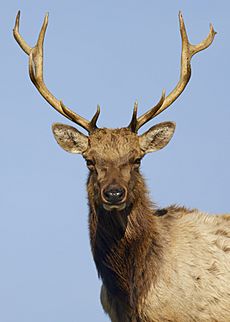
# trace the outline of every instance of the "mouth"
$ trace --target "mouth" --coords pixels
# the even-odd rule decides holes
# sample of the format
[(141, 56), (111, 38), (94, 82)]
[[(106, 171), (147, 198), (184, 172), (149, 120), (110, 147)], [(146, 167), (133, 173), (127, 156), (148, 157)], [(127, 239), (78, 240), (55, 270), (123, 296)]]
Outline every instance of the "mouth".
[(103, 208), (108, 211), (116, 210), (120, 211), (125, 209), (126, 205), (125, 201), (124, 203), (117, 205), (112, 205), (111, 203), (111, 205), (103, 203)]

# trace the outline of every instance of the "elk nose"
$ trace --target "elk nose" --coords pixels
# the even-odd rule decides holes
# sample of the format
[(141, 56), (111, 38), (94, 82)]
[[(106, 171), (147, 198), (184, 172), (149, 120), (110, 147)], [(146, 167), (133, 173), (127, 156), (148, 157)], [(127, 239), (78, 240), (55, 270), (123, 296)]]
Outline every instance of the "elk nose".
[(109, 202), (111, 204), (116, 204), (122, 201), (125, 195), (125, 189), (121, 187), (112, 187), (108, 186), (110, 187), (105, 188), (103, 192), (103, 196), (107, 202)]

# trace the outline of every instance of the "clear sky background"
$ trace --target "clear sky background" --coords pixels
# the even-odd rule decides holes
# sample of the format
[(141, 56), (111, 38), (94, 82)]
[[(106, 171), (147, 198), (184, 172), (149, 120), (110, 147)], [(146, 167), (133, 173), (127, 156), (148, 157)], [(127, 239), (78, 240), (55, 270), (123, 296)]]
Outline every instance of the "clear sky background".
[(179, 77), (180, 55), (180, 40), (177, 11), (182, 10), (191, 43), (198, 43), (208, 34), (210, 21), (218, 33), (212, 46), (194, 57), (192, 64), (193, 73), (190, 83), (181, 97), (166, 111), (150, 123), (172, 120), (178, 124), (173, 140), (165, 149), (146, 157), (142, 165), (142, 170), (154, 201), (161, 207), (174, 203), (197, 208), (212, 213), (223, 213), (229, 211), (230, 153), (230, 109), (228, 95), (230, 91), (230, 36), (229, 1), (171, 1), (129, 0), (15, 1), (1, 1), (0, 20), (1, 66), (1, 103), (0, 232), (0, 322), (72, 322), (85, 321), (104, 322), (108, 321), (100, 305), (99, 296), (100, 285), (90, 252), (87, 219), (88, 214), (86, 188), (87, 169), (81, 156), (69, 154), (60, 149), (54, 140), (50, 126), (54, 122), (70, 123), (50, 107), (41, 97), (33, 86), (28, 75), (28, 59), (13, 39), (12, 31), (17, 10), (21, 8), (21, 33), (31, 46), (35, 43), (44, 15), (48, 11), (50, 15), (45, 45), (45, 78), (48, 88), (68, 106), (87, 118), (92, 116), (98, 103), (102, 106), (99, 126), (118, 127), (127, 125), (130, 120), (134, 101), (139, 100), (139, 113), (144, 112), (159, 99), (162, 89), (166, 88), (167, 94), (174, 87)]

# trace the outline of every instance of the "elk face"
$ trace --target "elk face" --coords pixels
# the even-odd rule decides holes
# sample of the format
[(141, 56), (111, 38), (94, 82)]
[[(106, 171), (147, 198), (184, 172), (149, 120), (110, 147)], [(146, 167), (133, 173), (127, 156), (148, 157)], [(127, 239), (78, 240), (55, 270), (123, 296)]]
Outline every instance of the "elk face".
[(81, 153), (85, 159), (90, 172), (89, 181), (92, 185), (94, 190), (94, 196), (95, 202), (102, 206), (108, 211), (115, 209), (120, 210), (124, 209), (128, 204), (132, 203), (132, 192), (138, 179), (141, 160), (146, 153), (155, 151), (164, 147), (170, 140), (174, 132), (175, 124), (171, 122), (165, 122), (156, 125), (140, 136), (133, 132), (129, 128), (113, 129), (97, 129), (87, 137), (74, 128), (66, 125), (58, 124), (53, 124), (53, 132), (56, 140), (61, 147), (65, 150), (72, 153)]

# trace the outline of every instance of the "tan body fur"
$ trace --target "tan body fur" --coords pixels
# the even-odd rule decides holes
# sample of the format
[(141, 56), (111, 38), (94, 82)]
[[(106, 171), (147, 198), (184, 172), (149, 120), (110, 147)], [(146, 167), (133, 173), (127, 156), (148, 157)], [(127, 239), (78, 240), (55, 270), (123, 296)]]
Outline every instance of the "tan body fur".
[[(139, 300), (137, 311), (137, 316), (131, 316), (126, 306), (122, 307), (122, 303), (117, 304), (115, 299), (109, 297), (105, 286), (102, 287), (101, 300), (104, 308), (110, 316), (113, 322), (126, 322), (130, 321), (151, 322), (230, 322), (230, 215), (218, 216), (210, 216), (196, 210), (192, 211), (188, 211), (179, 208), (169, 209), (167, 214), (161, 217), (155, 217), (153, 218), (160, 235), (166, 235), (167, 244), (162, 245), (163, 253), (156, 277), (152, 284), (148, 286), (143, 295)], [(151, 271), (152, 267), (150, 262), (155, 260), (151, 257), (142, 269)], [(117, 315), (117, 306), (119, 307), (118, 314), (121, 310), (124, 314), (121, 320)]]

